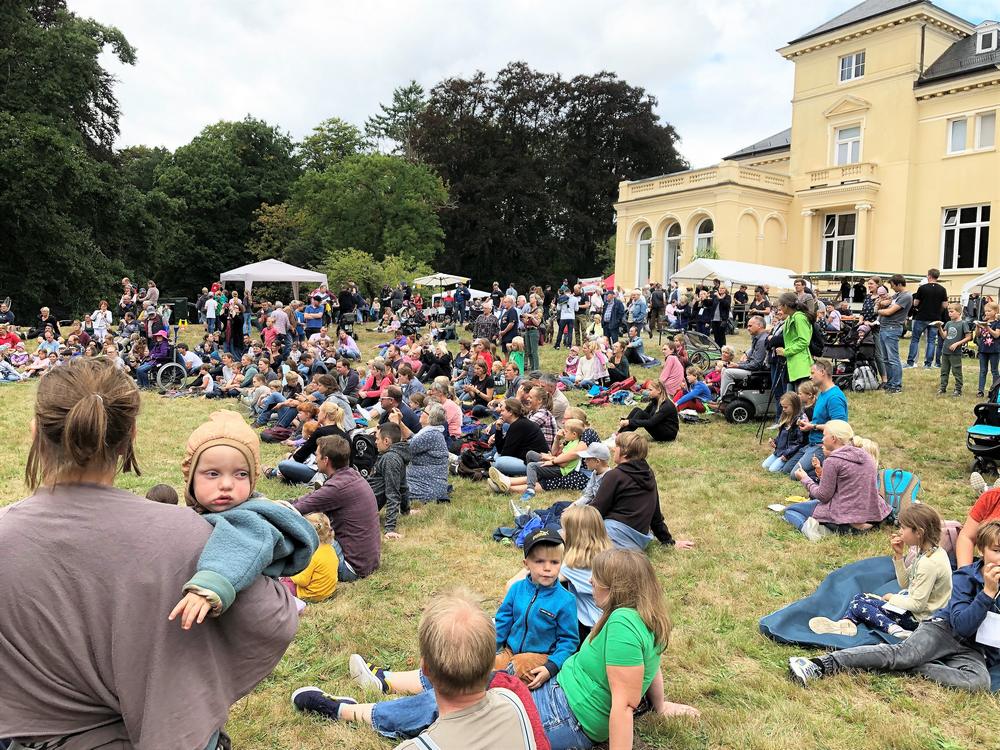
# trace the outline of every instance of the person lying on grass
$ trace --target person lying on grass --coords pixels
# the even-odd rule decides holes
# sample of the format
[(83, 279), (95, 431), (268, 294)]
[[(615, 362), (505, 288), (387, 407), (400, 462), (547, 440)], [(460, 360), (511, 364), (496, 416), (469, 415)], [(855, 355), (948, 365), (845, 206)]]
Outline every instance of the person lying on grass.
[(182, 468), (185, 481), (185, 501), (215, 527), (199, 559), (196, 573), (183, 587), (184, 595), (170, 613), (168, 619), (180, 618), (182, 628), (188, 631), (194, 623), (202, 623), (207, 615), (219, 616), (232, 605), (238, 593), (254, 582), (259, 575), (274, 577), (295, 575), (307, 567), (318, 546), (318, 538), (311, 524), (287, 503), (274, 503), (253, 492), (260, 470), (259, 438), (237, 412), (217, 411), (192, 433), (187, 442)]
[(948, 604), (918, 626), (911, 636), (899, 643), (855, 647), (812, 658), (797, 656), (789, 659), (790, 677), (803, 685), (846, 670), (862, 670), (916, 674), (944, 686), (973, 692), (990, 690), (991, 681), (989, 669), (1000, 662), (1000, 629), (996, 624), (1000, 618), (1000, 607), (997, 600), (1000, 595), (1000, 521), (990, 521), (979, 529), (977, 545), (983, 559), (955, 571), (952, 577), (952, 595)]
[[(952, 592), (952, 572), (947, 552), (939, 546), (942, 520), (937, 511), (925, 504), (910, 504), (899, 513), (899, 532), (891, 538), (892, 558), (897, 580), (902, 589), (899, 593), (879, 595), (859, 593), (851, 601), (845, 618), (835, 622), (822, 616), (810, 619), (809, 627), (815, 633), (832, 633), (850, 636), (857, 635), (857, 623), (863, 623), (900, 639), (909, 637), (920, 623), (930, 618), (932, 614), (948, 603)], [(904, 562), (906, 553), (914, 546), (919, 551), (909, 566)]]

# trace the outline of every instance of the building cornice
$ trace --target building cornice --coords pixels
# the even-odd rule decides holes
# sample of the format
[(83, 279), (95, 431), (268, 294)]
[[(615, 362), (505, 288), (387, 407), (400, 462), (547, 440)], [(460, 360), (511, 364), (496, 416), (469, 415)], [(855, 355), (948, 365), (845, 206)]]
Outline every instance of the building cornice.
[(923, 85), (915, 90), (915, 96), (918, 101), (924, 101), (948, 95), (987, 89), (1000, 85), (1000, 68), (994, 68), (983, 71), (976, 75), (965, 74), (961, 76)]
[[(953, 37), (957, 40), (970, 35), (974, 30), (973, 25), (963, 22), (950, 14), (938, 14), (925, 10), (918, 12), (907, 12), (895, 17), (877, 17), (859, 22), (851, 27), (834, 30), (826, 34), (788, 45), (777, 50), (783, 57), (790, 60), (815, 51), (841, 44), (853, 42), (880, 31), (913, 23), (926, 24), (934, 27)], [(869, 25), (858, 28), (864, 22)]]

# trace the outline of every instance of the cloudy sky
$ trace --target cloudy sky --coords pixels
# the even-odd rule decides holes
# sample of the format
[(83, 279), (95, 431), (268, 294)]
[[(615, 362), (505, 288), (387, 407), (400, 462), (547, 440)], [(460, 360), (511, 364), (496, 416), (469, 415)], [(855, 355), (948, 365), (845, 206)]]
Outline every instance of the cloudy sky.
[[(852, 6), (852, 0), (617, 0), (368, 0), (362, 3), (337, 0), (68, 0), (71, 10), (121, 29), (139, 54), (133, 68), (106, 61), (119, 79), (118, 95), (122, 109), (120, 145), (163, 145), (172, 149), (189, 141), (207, 124), (250, 114), (276, 124), (299, 139), (324, 118), (337, 116), (361, 126), (380, 103), (390, 101), (392, 89), (414, 78), (427, 89), (445, 77), (469, 75), (480, 69), (490, 75), (510, 61), (523, 59), (536, 69), (570, 76), (609, 70), (657, 97), (661, 119), (673, 124), (681, 136), (680, 152), (696, 167), (714, 163), (723, 155), (788, 127), (793, 67), (774, 50)], [(996, 14), (995, 0), (939, 0), (938, 5), (973, 22)]]

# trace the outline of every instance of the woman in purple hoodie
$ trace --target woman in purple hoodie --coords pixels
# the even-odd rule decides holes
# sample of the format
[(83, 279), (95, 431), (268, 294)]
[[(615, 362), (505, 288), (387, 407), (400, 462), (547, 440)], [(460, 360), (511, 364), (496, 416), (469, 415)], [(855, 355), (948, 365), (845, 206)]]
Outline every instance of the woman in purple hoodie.
[(830, 420), (823, 425), (823, 449), (826, 457), (820, 469), (820, 483), (812, 481), (800, 465), (792, 473), (803, 485), (811, 501), (792, 505), (785, 509), (784, 516), (787, 521), (798, 528), (812, 541), (831, 533), (849, 534), (860, 533), (876, 528), (890, 513), (890, 509), (877, 490), (877, 466), (869, 453), (853, 444), (854, 431), (845, 420)]

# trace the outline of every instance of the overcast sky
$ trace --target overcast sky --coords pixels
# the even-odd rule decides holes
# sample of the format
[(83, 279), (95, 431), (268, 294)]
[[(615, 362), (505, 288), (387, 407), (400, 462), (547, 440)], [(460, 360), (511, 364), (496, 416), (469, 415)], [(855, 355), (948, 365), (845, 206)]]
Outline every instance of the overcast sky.
[[(427, 89), (445, 77), (470, 75), (479, 69), (491, 75), (510, 61), (523, 60), (536, 69), (570, 76), (608, 70), (657, 97), (661, 119), (674, 125), (681, 137), (680, 152), (696, 167), (715, 163), (721, 156), (788, 127), (793, 67), (774, 50), (852, 6), (851, 0), (617, 0), (451, 0), (370, 0), (350, 3), (332, 0), (68, 0), (68, 6), (78, 14), (121, 29), (138, 53), (134, 68), (105, 59), (120, 81), (117, 91), (122, 111), (120, 145), (162, 145), (173, 149), (191, 140), (205, 125), (250, 114), (278, 125), (298, 140), (324, 119), (335, 115), (361, 126), (395, 88), (414, 78)], [(996, 12), (995, 0), (941, 0), (938, 5), (975, 23)]]

